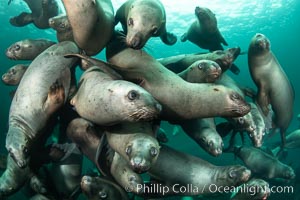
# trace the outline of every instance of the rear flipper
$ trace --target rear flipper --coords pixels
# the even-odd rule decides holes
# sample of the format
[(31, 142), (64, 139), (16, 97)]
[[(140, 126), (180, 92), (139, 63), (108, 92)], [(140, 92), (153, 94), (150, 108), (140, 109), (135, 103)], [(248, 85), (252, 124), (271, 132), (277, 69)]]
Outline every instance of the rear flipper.
[(166, 33), (161, 35), (160, 37), (163, 42), (168, 45), (173, 45), (177, 42), (177, 38), (173, 33), (167, 32)]
[(9, 20), (11, 25), (18, 27), (22, 27), (27, 25), (33, 22), (34, 20), (34, 19), (31, 13), (22, 12), (19, 16), (14, 17)]

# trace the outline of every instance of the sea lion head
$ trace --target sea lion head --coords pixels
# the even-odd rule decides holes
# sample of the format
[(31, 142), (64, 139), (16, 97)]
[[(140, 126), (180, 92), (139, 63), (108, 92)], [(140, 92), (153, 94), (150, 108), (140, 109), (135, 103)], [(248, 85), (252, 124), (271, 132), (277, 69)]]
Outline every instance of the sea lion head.
[(253, 51), (258, 53), (263, 52), (269, 52), (270, 50), (270, 40), (264, 35), (260, 33), (256, 33), (251, 40), (251, 42), (249, 48), (251, 48)]
[(195, 14), (198, 20), (202, 25), (203, 26), (205, 26), (207, 31), (210, 33), (215, 33), (217, 30), (217, 20), (214, 13), (209, 9), (204, 7), (199, 7), (198, 5), (195, 9)]
[(206, 83), (212, 83), (216, 81), (220, 76), (222, 72), (221, 68), (220, 67), (216, 62), (209, 60), (200, 60), (193, 63), (190, 68), (189, 76), (191, 76), (195, 77), (196, 80), (198, 76), (203, 77), (204, 77)]
[(231, 66), (235, 60), (240, 54), (241, 49), (239, 48), (241, 47), (232, 47), (234, 48), (229, 48), (225, 50), (217, 50), (212, 52), (213, 54), (213, 60), (218, 63), (222, 70), (222, 72), (224, 72), (231, 67)]
[(252, 199), (267, 199), (268, 196), (270, 196), (270, 190), (268, 182), (265, 181), (261, 179), (251, 179), (251, 180), (247, 182), (247, 187), (252, 189), (253, 192), (253, 190), (255, 191), (250, 194)]
[(159, 152), (160, 147), (156, 139), (151, 136), (144, 134), (143, 133), (143, 137), (138, 137), (130, 141), (126, 146), (125, 152), (130, 162), (130, 165), (135, 172), (139, 173), (143, 173), (149, 170), (152, 165), (156, 162)]
[(165, 24), (164, 14), (162, 10), (158, 8), (156, 2), (146, 1), (136, 1), (130, 5), (128, 14), (127, 19), (127, 31), (126, 42), (128, 47), (135, 49), (142, 49), (150, 37), (159, 35), (161, 27)]
[(30, 48), (30, 43), (29, 45), (26, 41), (25, 43), (26, 39), (25, 41), (20, 41), (13, 44), (6, 50), (6, 55), (9, 59), (16, 60), (17, 60), (23, 57), (23, 49), (26, 48)]
[(123, 199), (128, 199), (128, 198), (125, 192), (122, 188), (110, 180), (100, 177), (92, 177), (86, 175), (82, 177), (80, 185), (83, 192), (88, 198), (89, 199), (93, 200), (106, 199), (116, 200)]
[(251, 171), (244, 166), (239, 165), (236, 165), (227, 167), (226, 168), (224, 171), (226, 174), (229, 185), (233, 185), (237, 186), (248, 181), (251, 175)]
[(3, 75), (2, 76), (2, 80), (5, 84), (10, 85), (15, 85), (19, 84), (20, 81), (27, 68), (25, 65), (19, 64), (12, 67)]
[(71, 26), (68, 19), (66, 15), (60, 15), (50, 18), (49, 19), (49, 26), (58, 32), (64, 32), (69, 31), (71, 30)]
[(15, 128), (10, 126), (6, 138), (6, 149), (8, 150), (9, 154), (20, 168), (25, 168), (27, 165), (29, 154), (28, 139), (24, 133), (19, 130)]
[(229, 100), (231, 103), (231, 107), (229, 108), (232, 115), (239, 116), (243, 116), (247, 114), (251, 109), (250, 104), (247, 103), (244, 99), (239, 93), (232, 90), (229, 96)]
[(123, 104), (122, 104), (124, 108), (123, 111), (127, 117), (128, 121), (149, 121), (155, 118), (157, 118), (160, 113), (162, 109), (162, 107), (160, 103), (156, 100), (154, 98), (151, 94), (141, 87), (129, 82), (128, 83), (124, 88), (120, 86), (118, 90), (121, 89), (123, 94), (125, 94), (122, 98)]
[(224, 146), (223, 140), (219, 134), (216, 134), (212, 133), (212, 130), (208, 128), (208, 129), (203, 130), (203, 132), (200, 137), (196, 139), (197, 143), (210, 154), (216, 157), (222, 154), (222, 150)]

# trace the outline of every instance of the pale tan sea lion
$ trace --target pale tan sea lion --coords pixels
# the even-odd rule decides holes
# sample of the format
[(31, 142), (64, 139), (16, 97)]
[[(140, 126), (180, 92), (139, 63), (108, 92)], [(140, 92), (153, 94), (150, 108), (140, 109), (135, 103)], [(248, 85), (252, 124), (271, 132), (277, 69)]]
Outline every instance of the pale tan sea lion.
[(200, 60), (193, 63), (193, 64), (183, 71), (177, 74), (179, 75), (179, 76), (188, 82), (193, 83), (214, 83), (220, 76), (222, 72), (222, 70), (219, 65), (215, 62), (210, 60)]
[(152, 122), (138, 122), (134, 123), (124, 123), (116, 125), (113, 127), (108, 127), (106, 131), (105, 130), (108, 143), (113, 150), (117, 152), (126, 159), (133, 170), (138, 173), (143, 173), (149, 170), (156, 161), (157, 157), (159, 154), (159, 144), (155, 137), (155, 135)]
[(236, 116), (242, 116), (250, 111), (250, 107), (239, 94), (228, 88), (223, 86), (212, 84), (195, 84), (187, 82), (166, 68), (148, 54), (142, 50), (137, 50), (124, 46), (122, 36), (115, 35), (115, 38), (107, 45), (106, 53), (108, 61), (113, 64), (115, 69), (122, 75), (125, 80), (129, 80), (138, 83), (149, 92), (162, 104), (163, 108), (161, 119), (174, 120), (221, 116), (233, 117)]
[(33, 141), (43, 133), (42, 131), (46, 126), (54, 115), (65, 102), (69, 92), (71, 77), (70, 67), (71, 69), (78, 59), (74, 58), (64, 58), (63, 54), (70, 53), (78, 53), (79, 51), (78, 47), (72, 42), (63, 42), (52, 46), (38, 56), (30, 65), (26, 71), (17, 89), (10, 108), (9, 123), (9, 128), (6, 140), (6, 147), (9, 152), (11, 157), (15, 160), (19, 167), (25, 167), (27, 163), (26, 159), (30, 150)]
[(249, 70), (252, 78), (258, 89), (258, 94), (256, 98), (257, 103), (262, 110), (264, 115), (267, 116), (270, 111), (268, 107), (270, 104), (274, 113), (274, 118), (275, 128), (279, 128), (281, 136), (282, 144), (283, 148), (285, 144), (285, 133), (292, 119), (293, 114), (294, 98), (294, 91), (292, 86), (288, 78), (274, 54), (272, 53), (269, 40), (264, 34), (257, 33), (251, 40), (248, 51), (248, 60)]
[(79, 47), (85, 51), (87, 55), (95, 55), (105, 48), (106, 45), (111, 38), (114, 28), (114, 12), (111, 0), (78, 0), (74, 2), (73, 0), (62, 0), (70, 23), (73, 31), (74, 40)]
[(239, 56), (240, 52), (240, 48), (239, 47), (235, 47), (233, 48), (229, 48), (225, 50), (219, 50), (208, 53), (183, 54), (171, 56), (166, 58), (161, 58), (157, 59), (158, 61), (170, 70), (176, 73), (178, 73), (184, 70), (190, 66), (193, 63), (199, 60), (203, 60), (205, 59), (214, 61), (218, 63), (222, 70), (222, 72), (224, 72), (232, 67), (233, 65), (234, 60)]
[(66, 41), (74, 41), (73, 33), (72, 28), (69, 22), (67, 15), (60, 15), (53, 17), (49, 19), (49, 26), (56, 31), (56, 35), (57, 39), (59, 42)]
[(141, 87), (133, 83), (122, 80), (114, 80), (108, 75), (102, 72), (100, 68), (96, 66), (97, 67), (92, 67), (85, 71), (81, 77), (79, 83), (79, 87), (77, 93), (70, 101), (80, 116), (98, 125), (111, 125), (123, 122), (131, 122), (143, 120), (149, 121), (157, 117), (161, 110), (161, 105), (155, 100), (151, 94)]
[(2, 81), (7, 85), (18, 85), (22, 78), (24, 74), (28, 67), (28, 65), (20, 64), (18, 64), (8, 69), (8, 71), (4, 74), (2, 76)]
[(227, 42), (225, 40), (221, 34), (217, 26), (217, 20), (214, 13), (209, 9), (204, 7), (200, 7), (198, 5), (195, 9), (195, 14), (197, 18), (197, 20), (193, 22), (191, 26), (189, 27), (188, 31), (181, 36), (181, 41), (184, 42), (188, 40), (195, 44), (201, 48), (210, 50), (211, 51), (219, 50), (223, 50), (221, 43), (224, 45), (228, 46)]
[(32, 60), (34, 59), (45, 50), (56, 43), (52, 41), (45, 39), (26, 39), (17, 42), (8, 47), (8, 49), (6, 51), (6, 55), (9, 59), (18, 60)]
[(167, 32), (166, 27), (166, 15), (164, 7), (162, 3), (158, 0), (128, 0), (117, 10), (115, 18), (115, 24), (120, 22), (126, 34), (126, 43), (128, 47), (135, 49), (142, 49), (150, 37), (160, 37), (163, 42), (168, 45), (172, 45), (176, 43), (177, 38), (173, 33)]
[(49, 28), (49, 26), (48, 22), (49, 18), (56, 16), (59, 12), (59, 9), (58, 4), (56, 0), (24, 0), (30, 9), (31, 13), (22, 12), (20, 15), (12, 18), (10, 18), (10, 23), (14, 26), (21, 27), (29, 24), (32, 23), (38, 28), (43, 29)]

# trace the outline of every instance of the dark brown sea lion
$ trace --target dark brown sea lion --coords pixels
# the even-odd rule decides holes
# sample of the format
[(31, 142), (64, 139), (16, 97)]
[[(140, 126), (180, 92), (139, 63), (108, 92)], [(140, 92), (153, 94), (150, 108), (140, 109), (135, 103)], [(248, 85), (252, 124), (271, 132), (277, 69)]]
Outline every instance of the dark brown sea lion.
[(43, 29), (49, 28), (49, 26), (48, 22), (49, 18), (56, 16), (59, 12), (59, 9), (58, 4), (56, 0), (24, 0), (30, 9), (31, 13), (22, 12), (19, 16), (14, 17), (10, 19), (10, 23), (14, 26), (21, 27), (29, 24), (32, 23), (38, 28)]
[(97, 200), (101, 199), (118, 200), (128, 200), (129, 198), (126, 192), (118, 185), (112, 181), (108, 179), (103, 177), (99, 177), (83, 176), (81, 182), (81, 188), (83, 192), (87, 197), (88, 200)]
[(282, 142), (282, 148), (285, 144), (285, 133), (292, 119), (293, 113), (294, 95), (294, 91), (292, 86), (287, 76), (278, 61), (274, 54), (272, 53), (269, 40), (264, 34), (257, 33), (251, 40), (248, 51), (248, 60), (249, 70), (252, 78), (258, 89), (258, 94), (256, 100), (258, 104), (262, 110), (264, 115), (266, 116), (269, 114), (269, 110), (268, 106), (270, 104), (274, 113), (274, 118), (275, 128), (279, 128), (281, 136)]
[(116, 25), (119, 21), (122, 25), (123, 29), (126, 34), (126, 43), (128, 47), (135, 49), (142, 49), (150, 37), (160, 37), (163, 42), (168, 45), (172, 45), (176, 43), (177, 38), (173, 33), (167, 32), (166, 27), (166, 15), (164, 7), (162, 3), (158, 0), (128, 0), (117, 10), (115, 18), (115, 23)]
[(18, 60), (31, 60), (35, 59), (38, 55), (51, 46), (57, 43), (54, 42), (46, 39), (33, 39), (35, 40), (30, 39), (26, 39), (17, 42), (8, 47), (8, 48), (6, 51), (6, 55), (9, 59)]
[(222, 72), (222, 71), (220, 67), (216, 62), (209, 60), (200, 60), (193, 63), (193, 64), (183, 71), (177, 74), (179, 75), (179, 76), (188, 82), (193, 83), (214, 83), (220, 76)]
[(8, 71), (4, 74), (2, 76), (2, 81), (7, 85), (18, 85), (22, 78), (24, 74), (28, 67), (28, 65), (20, 64), (18, 64), (8, 69)]
[(74, 41), (74, 39), (71, 25), (70, 24), (67, 16), (65, 15), (58, 15), (60, 16), (56, 16), (49, 19), (49, 26), (56, 31), (56, 35), (57, 39), (59, 42), (66, 41)]
[(161, 116), (163, 119), (174, 120), (199, 118), (203, 117), (226, 116), (242, 116), (249, 112), (250, 108), (249, 106), (239, 94), (223, 86), (211, 84), (195, 84), (187, 82), (166, 68), (148, 54), (142, 50), (136, 50), (128, 47), (124, 47), (122, 37), (115, 36), (115, 38), (107, 45), (106, 53), (108, 61), (113, 64), (115, 69), (122, 75), (125, 80), (133, 81), (138, 83), (149, 92), (162, 104), (163, 108)]
[(27, 163), (26, 159), (32, 143), (36, 138), (40, 136), (42, 130), (47, 124), (51, 118), (65, 102), (69, 92), (71, 77), (70, 68), (74, 65), (77, 60), (76, 58), (64, 58), (63, 54), (70, 53), (78, 53), (79, 50), (73, 42), (63, 42), (52, 46), (38, 56), (30, 65), (26, 71), (18, 87), (10, 108), (9, 123), (9, 128), (6, 139), (6, 147), (10, 155), (20, 167), (25, 167)]
[(239, 47), (235, 47), (233, 48), (229, 48), (225, 50), (219, 50), (212, 52), (208, 53), (184, 54), (167, 57), (168, 58), (163, 58), (157, 59), (158, 61), (170, 70), (176, 73), (178, 73), (184, 70), (190, 66), (193, 63), (199, 60), (203, 60), (205, 59), (214, 61), (218, 63), (222, 70), (222, 72), (224, 72), (232, 67), (234, 61), (238, 56), (240, 53), (240, 49)]
[[(231, 187), (235, 187), (247, 181), (252, 173), (246, 167), (239, 165), (217, 166), (199, 158), (175, 150), (163, 144), (157, 161), (148, 172), (152, 177), (166, 185), (170, 189), (163, 195), (189, 195), (210, 194), (214, 193), (214, 188)], [(152, 195), (156, 192), (161, 195), (162, 190), (155, 190), (152, 194), (149, 192), (145, 195)], [(180, 191), (180, 187), (185, 187), (185, 191)], [(190, 184), (192, 187), (188, 188)]]
[(284, 164), (274, 157), (257, 148), (251, 147), (241, 146), (243, 147), (235, 147), (234, 152), (235, 155), (239, 157), (250, 170), (259, 177), (270, 179), (277, 178), (287, 179), (291, 179), (295, 178), (295, 174), (293, 169), (289, 166)]
[(181, 41), (184, 42), (188, 40), (195, 44), (201, 48), (210, 50), (211, 51), (219, 50), (223, 50), (221, 43), (224, 45), (228, 46), (227, 42), (225, 40), (221, 34), (217, 26), (217, 20), (214, 13), (209, 9), (208, 8), (200, 7), (197, 6), (195, 9), (195, 14), (197, 18), (197, 20), (193, 22), (191, 26), (189, 27), (188, 31), (181, 36)]
[(75, 96), (71, 99), (71, 103), (76, 109), (79, 115), (84, 118), (89, 120), (94, 123), (100, 125), (111, 125), (123, 122), (130, 122), (144, 120), (150, 120), (157, 117), (161, 110), (161, 105), (152, 97), (153, 96), (141, 87), (133, 83), (122, 80), (114, 80), (108, 75), (104, 73), (97, 67), (92, 67), (85, 71), (80, 80), (78, 90)]
[(114, 28), (114, 12), (111, 0), (78, 0), (75, 2), (72, 0), (62, 0), (70, 23), (73, 31), (74, 40), (79, 47), (85, 51), (87, 55), (94, 55), (98, 53), (105, 48), (106, 45), (111, 38)]
[(220, 156), (218, 155), (222, 154), (222, 150), (224, 145), (222, 138), (218, 133), (216, 130), (216, 126), (213, 118), (204, 118), (202, 119), (197, 119), (180, 122), (180, 124), (183, 130), (195, 141), (207, 152), (211, 155), (216, 156)]
[(268, 183), (265, 181), (261, 179), (251, 179), (251, 180), (247, 182), (240, 186), (235, 190), (237, 192), (233, 192), (230, 198), (230, 200), (266, 200), (270, 195), (270, 191), (271, 191)]
[(153, 126), (151, 122), (137, 122), (135, 123), (125, 123), (119, 124), (114, 127), (108, 127), (106, 131), (107, 140), (110, 146), (113, 150), (117, 152), (126, 159), (134, 171), (138, 173), (143, 173), (149, 170), (156, 161), (157, 157), (159, 154), (159, 146), (158, 142), (155, 137)]

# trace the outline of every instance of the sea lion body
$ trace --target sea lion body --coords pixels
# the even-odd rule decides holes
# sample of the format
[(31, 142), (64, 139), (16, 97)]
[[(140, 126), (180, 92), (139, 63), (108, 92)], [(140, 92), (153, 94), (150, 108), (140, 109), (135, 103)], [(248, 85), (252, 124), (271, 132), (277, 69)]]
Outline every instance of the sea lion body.
[(2, 75), (2, 81), (7, 85), (18, 85), (20, 82), (24, 74), (28, 67), (28, 65), (18, 64), (10, 68), (9, 69), (6, 73)]
[(200, 7), (197, 6), (195, 9), (195, 14), (197, 18), (197, 20), (193, 22), (191, 26), (189, 27), (188, 31), (181, 36), (181, 41), (184, 42), (188, 40), (195, 44), (201, 48), (210, 50), (211, 51), (219, 50), (223, 50), (221, 43), (224, 45), (228, 46), (227, 42), (225, 40), (221, 34), (217, 26), (217, 20), (214, 13), (209, 9), (208, 8)]
[(81, 182), (81, 188), (88, 200), (108, 199), (113, 200), (128, 200), (129, 198), (126, 192), (118, 185), (112, 181), (104, 177), (99, 177), (83, 176)]
[(77, 93), (71, 100), (71, 104), (73, 105), (80, 116), (91, 121), (99, 125), (111, 125), (126, 121), (130, 122), (142, 120), (150, 120), (158, 116), (161, 110), (161, 106), (152, 96), (152, 95), (142, 88), (135, 84), (124, 80), (114, 80), (109, 76), (101, 71), (98, 67), (92, 67), (85, 71), (79, 82), (79, 87)]
[[(192, 156), (178, 151), (171, 148), (163, 144), (157, 161), (148, 172), (151, 176), (157, 180), (162, 181), (166, 185), (170, 186), (169, 194), (184, 195), (188, 195), (211, 194), (212, 191), (210, 187), (206, 186), (215, 185), (216, 187), (227, 186), (237, 186), (249, 180), (251, 173), (246, 167), (240, 165), (222, 166), (216, 166), (208, 162), (197, 157)], [(181, 192), (175, 193), (182, 186), (186, 186), (189, 184), (196, 188), (200, 188), (197, 190), (186, 190), (185, 192)], [(174, 189), (174, 184), (178, 185)]]
[(10, 19), (10, 23), (15, 26), (20, 27), (24, 26), (30, 23), (33, 23), (37, 28), (44, 29), (49, 28), (48, 19), (57, 15), (58, 15), (59, 11), (58, 3), (54, 0), (24, 0), (29, 7), (31, 11), (31, 13), (22, 12), (19, 16), (14, 17)]
[(214, 83), (220, 76), (222, 72), (222, 71), (220, 67), (216, 62), (209, 60), (200, 60), (193, 63), (193, 64), (183, 71), (177, 74), (179, 75), (179, 76), (188, 82), (193, 83)]
[(168, 45), (172, 45), (176, 43), (177, 39), (175, 35), (166, 31), (166, 16), (164, 7), (159, 0), (128, 0), (117, 10), (115, 18), (116, 24), (120, 21), (122, 25), (123, 29), (126, 34), (126, 42), (127, 46), (136, 49), (142, 49), (150, 37), (160, 37), (163, 42)]
[[(188, 119), (205, 117), (224, 116), (242, 116), (250, 111), (249, 107), (241, 97), (235, 92), (225, 87), (212, 84), (197, 84), (189, 83), (167, 69), (152, 57), (142, 50), (134, 50), (134, 49), (122, 46), (121, 38), (116, 38), (107, 46), (106, 53), (108, 61), (113, 64), (115, 69), (122, 75), (125, 80), (133, 81), (138, 83), (149, 92), (162, 104), (163, 110), (161, 114), (161, 118), (171, 120)], [(126, 59), (130, 57), (132, 59)]]
[(60, 42), (65, 41), (74, 41), (74, 39), (71, 25), (70, 24), (67, 15), (59, 15), (54, 17), (53, 17), (49, 19), (49, 26), (56, 31), (57, 40)]
[(109, 128), (106, 131), (107, 140), (111, 148), (117, 152), (127, 160), (132, 169), (138, 173), (142, 173), (148, 171), (155, 162), (159, 153), (159, 146), (158, 142), (155, 137), (153, 126), (151, 122), (138, 122), (136, 123), (124, 123), (120, 124), (115, 127)]
[(79, 50), (75, 44), (71, 42), (62, 42), (49, 48), (38, 56), (30, 65), (26, 71), (17, 89), (10, 108), (9, 119), (9, 128), (6, 140), (6, 147), (10, 154), (21, 168), (27, 165), (25, 159), (31, 144), (41, 133), (41, 130), (45, 127), (53, 115), (64, 103), (69, 92), (71, 76), (70, 68), (75, 64), (77, 58), (65, 58), (62, 56), (66, 53), (78, 53)]
[(244, 146), (242, 147), (235, 147), (234, 153), (244, 162), (245, 166), (249, 168), (253, 173), (258, 175), (259, 177), (271, 179), (275, 178), (292, 179), (296, 176), (295, 175), (294, 170), (290, 167), (279, 161), (279, 160), (257, 148)]
[(177, 55), (164, 58), (157, 59), (160, 63), (170, 70), (176, 73), (179, 73), (187, 68), (195, 62), (199, 60), (211, 60), (217, 62), (221, 68), (223, 73), (228, 69), (230, 69), (234, 61), (238, 56), (240, 53), (240, 49), (239, 47), (235, 47), (233, 48), (229, 48), (225, 50), (219, 50), (208, 53), (184, 54)]
[(18, 60), (32, 60), (34, 59), (45, 50), (56, 43), (52, 41), (45, 39), (36, 39), (34, 40), (30, 39), (26, 39), (17, 42), (8, 47), (8, 48), (6, 51), (6, 55), (9, 59)]
[(279, 128), (280, 130), (282, 142), (283, 147), (285, 143), (285, 133), (292, 119), (293, 113), (294, 95), (294, 91), (290, 82), (288, 78), (275, 56), (272, 52), (270, 48), (270, 42), (268, 38), (262, 34), (258, 34), (253, 37), (249, 46), (248, 55), (248, 60), (249, 70), (252, 78), (258, 89), (258, 94), (255, 100), (262, 110), (264, 115), (267, 116), (270, 111), (268, 107), (270, 103), (272, 108), (274, 112), (274, 118), (275, 128)]
[(78, 0), (75, 2), (71, 0), (62, 0), (70, 23), (73, 31), (74, 40), (79, 47), (85, 51), (87, 55), (95, 55), (104, 49), (106, 45), (111, 38), (114, 28), (114, 12), (111, 0)]

